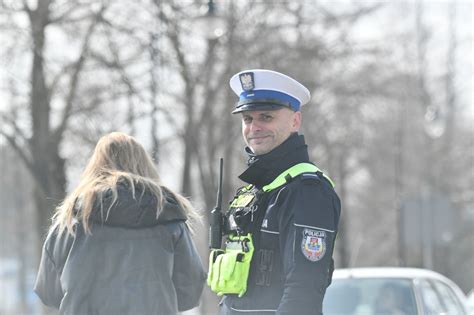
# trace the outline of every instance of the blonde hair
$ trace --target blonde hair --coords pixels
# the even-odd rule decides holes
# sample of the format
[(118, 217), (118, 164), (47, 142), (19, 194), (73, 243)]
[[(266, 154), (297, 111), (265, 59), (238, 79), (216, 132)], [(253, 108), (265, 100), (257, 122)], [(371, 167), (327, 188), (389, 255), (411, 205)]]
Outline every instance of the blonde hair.
[[(157, 198), (156, 218), (161, 213), (165, 199), (163, 191), (172, 196), (184, 211), (188, 219), (185, 223), (192, 229), (192, 223), (198, 221), (199, 217), (190, 202), (184, 197), (161, 184), (157, 170), (151, 158), (140, 143), (134, 138), (124, 133), (118, 132), (113, 132), (104, 136), (99, 140), (91, 157), (81, 176), (79, 184), (64, 200), (56, 209), (53, 219), (52, 231), (57, 228), (59, 233), (67, 229), (68, 233), (74, 234), (74, 226), (77, 222), (81, 222), (86, 233), (91, 233), (89, 219), (96, 200), (100, 201), (102, 212), (102, 194), (109, 190), (113, 192), (113, 199), (108, 211), (112, 208), (118, 197), (117, 187), (118, 181), (124, 181), (131, 189), (134, 199), (136, 185), (140, 186), (143, 195), (146, 189)], [(80, 209), (76, 209), (76, 204), (80, 199)]]

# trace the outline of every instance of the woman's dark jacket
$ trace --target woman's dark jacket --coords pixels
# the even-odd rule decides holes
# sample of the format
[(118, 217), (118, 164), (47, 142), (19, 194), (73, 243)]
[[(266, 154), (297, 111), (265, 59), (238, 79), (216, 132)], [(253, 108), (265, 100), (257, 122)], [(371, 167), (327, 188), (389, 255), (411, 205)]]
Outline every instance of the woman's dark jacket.
[(75, 226), (75, 237), (65, 231), (59, 235), (56, 229), (50, 232), (44, 244), (40, 266), (34, 290), (45, 304), (59, 309), (60, 314), (175, 314), (197, 306), (202, 292), (205, 274), (202, 264), (185, 222), (187, 217), (174, 199), (166, 194), (166, 202), (160, 216), (156, 218), (157, 200), (150, 193), (137, 191), (135, 195), (124, 185), (118, 185), (118, 199), (107, 214), (112, 198), (111, 192), (104, 194), (102, 212), (96, 201), (90, 220), (92, 235), (86, 234), (81, 224)]

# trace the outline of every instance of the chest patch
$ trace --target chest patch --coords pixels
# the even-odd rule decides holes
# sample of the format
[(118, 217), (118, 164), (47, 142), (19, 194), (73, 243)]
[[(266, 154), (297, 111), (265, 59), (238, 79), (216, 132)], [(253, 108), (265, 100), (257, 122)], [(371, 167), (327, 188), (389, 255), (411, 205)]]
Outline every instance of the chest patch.
[(313, 262), (319, 261), (323, 258), (326, 251), (326, 232), (324, 231), (304, 228), (303, 233), (303, 237), (301, 245), (301, 249), (304, 256), (309, 260)]
[(232, 202), (230, 206), (230, 207), (234, 208), (245, 207), (249, 205), (254, 199), (255, 198), (255, 194), (249, 193), (245, 193), (247, 194), (242, 194), (236, 197)]

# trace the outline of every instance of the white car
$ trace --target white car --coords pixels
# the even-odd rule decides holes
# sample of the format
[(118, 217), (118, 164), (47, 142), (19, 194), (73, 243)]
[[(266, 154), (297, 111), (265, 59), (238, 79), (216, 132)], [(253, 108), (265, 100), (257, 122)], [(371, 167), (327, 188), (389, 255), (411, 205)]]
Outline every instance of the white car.
[(474, 289), (473, 289), (468, 293), (467, 298), (467, 303), (468, 309), (469, 309), (471, 313), (469, 314), (474, 315)]
[(323, 314), (328, 315), (427, 315), (438, 315), (442, 314), (453, 315), (465, 315), (469, 314), (467, 307), (465, 295), (456, 284), (441, 274), (429, 270), (412, 268), (381, 268), (364, 268), (338, 269), (334, 271), (332, 283), (327, 289), (326, 295), (323, 304)]

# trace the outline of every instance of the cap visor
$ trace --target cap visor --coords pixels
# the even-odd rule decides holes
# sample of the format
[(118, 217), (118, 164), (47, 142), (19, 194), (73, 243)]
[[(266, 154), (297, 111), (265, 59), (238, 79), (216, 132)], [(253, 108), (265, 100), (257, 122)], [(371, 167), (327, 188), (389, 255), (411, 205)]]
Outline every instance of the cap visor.
[(278, 110), (282, 108), (288, 108), (292, 109), (289, 106), (273, 104), (263, 103), (254, 103), (252, 104), (247, 104), (239, 106), (234, 110), (233, 109), (232, 114), (234, 114), (246, 111), (253, 111), (260, 110), (258, 111), (269, 110)]

